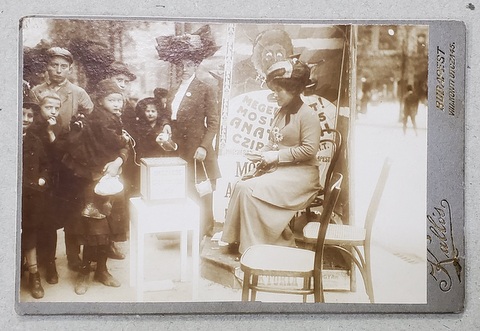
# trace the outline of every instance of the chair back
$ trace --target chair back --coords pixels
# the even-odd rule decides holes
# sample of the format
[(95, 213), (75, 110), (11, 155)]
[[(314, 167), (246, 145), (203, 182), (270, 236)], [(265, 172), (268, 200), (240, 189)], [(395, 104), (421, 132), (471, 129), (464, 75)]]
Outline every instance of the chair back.
[(391, 160), (387, 157), (384, 161), (383, 166), (373, 193), (366, 215), (365, 223), (366, 237), (365, 236), (366, 246), (370, 242), (373, 225), (375, 219), (378, 211), (378, 207), (384, 190), (389, 173), (391, 165)]
[[(337, 130), (328, 128), (326, 129), (322, 129), (321, 137), (319, 143), (321, 148), (330, 145), (332, 149), (331, 159), (327, 169), (324, 181), (321, 185), (326, 191), (329, 186), (332, 179), (333, 172), (335, 169), (336, 164), (340, 156), (341, 151), (342, 147), (342, 134)], [(325, 133), (331, 134), (331, 138), (324, 137)]]
[(320, 228), (318, 232), (317, 241), (315, 251), (315, 255), (314, 270), (322, 270), (324, 245), (325, 238), (328, 226), (329, 223), (340, 193), (343, 176), (336, 172), (332, 178), (332, 185), (327, 190), (325, 194), (325, 201), (323, 206), (323, 210), (321, 214), (320, 221)]

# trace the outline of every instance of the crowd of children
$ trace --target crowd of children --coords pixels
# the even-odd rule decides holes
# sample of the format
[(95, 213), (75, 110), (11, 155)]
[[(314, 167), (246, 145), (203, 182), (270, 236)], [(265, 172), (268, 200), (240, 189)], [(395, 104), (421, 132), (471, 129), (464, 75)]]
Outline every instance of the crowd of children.
[[(167, 106), (165, 100), (168, 90), (156, 89), (155, 96), (141, 100), (134, 107), (125, 94), (126, 84), (136, 78), (124, 63), (116, 62), (111, 64), (104, 79), (99, 82), (91, 95), (68, 80), (74, 63), (72, 54), (64, 48), (55, 47), (48, 49), (48, 59), (45, 82), (24, 92), (22, 125), (23, 135), (22, 220), (22, 270), (28, 273), (28, 289), (34, 298), (43, 298), (44, 292), (38, 266), (45, 267), (45, 282), (56, 285), (59, 277), (55, 262), (58, 229), (64, 228), (66, 250), (69, 269), (77, 273), (74, 291), (80, 295), (87, 291), (92, 270), (95, 280), (107, 286), (118, 287), (121, 283), (108, 272), (107, 258), (123, 259), (125, 255), (113, 243), (126, 240), (128, 225), (125, 198), (139, 192), (140, 174), (137, 162), (143, 157), (166, 156), (168, 152), (161, 146), (171, 138), (161, 131), (166, 123)], [(121, 176), (123, 183), (116, 181), (117, 186), (106, 183), (117, 180)]]
[[(219, 130), (220, 119), (217, 91), (196, 76), (196, 70), (204, 59), (213, 55), (218, 49), (209, 26), (204, 25), (194, 33), (157, 38), (157, 50), (160, 60), (170, 62), (176, 69), (178, 86), (172, 86), (170, 91), (160, 88), (154, 89), (153, 96), (138, 101), (130, 100), (126, 94), (128, 84), (136, 78), (125, 63), (114, 61), (95, 80), (95, 86), (90, 86), (90, 95), (81, 87), (69, 81), (74, 61), (73, 55), (66, 48), (54, 47), (48, 49), (46, 67), (39, 76), (29, 74), (30, 66), (24, 67), (24, 78), (33, 77), (24, 88), (23, 119), (22, 266), (29, 273), (28, 287), (34, 299), (44, 296), (38, 265), (45, 269), (45, 281), (51, 284), (58, 283), (59, 276), (56, 267), (57, 230), (63, 228), (65, 235), (65, 248), (68, 268), (77, 274), (74, 290), (80, 296), (88, 290), (91, 272), (95, 280), (107, 286), (118, 287), (121, 283), (108, 272), (107, 258), (124, 259), (125, 255), (114, 243), (127, 240), (129, 224), (126, 199), (139, 194), (140, 188), (140, 159), (147, 157), (174, 156), (183, 158), (187, 163), (187, 195), (200, 205), (201, 236), (211, 234), (213, 226), (212, 193), (220, 173), (216, 152), (213, 147), (215, 138)], [(198, 175), (200, 181), (210, 181), (212, 189), (205, 194), (197, 192), (195, 184), (195, 166), (197, 162), (204, 164), (205, 172)], [(37, 81), (40, 76), (44, 81)]]

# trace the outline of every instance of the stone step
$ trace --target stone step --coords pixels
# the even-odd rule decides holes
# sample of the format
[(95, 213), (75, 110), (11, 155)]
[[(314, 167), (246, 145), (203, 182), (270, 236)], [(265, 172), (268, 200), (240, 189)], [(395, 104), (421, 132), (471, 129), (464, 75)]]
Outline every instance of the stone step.
[[(217, 242), (213, 242), (207, 237), (204, 241), (203, 248), (200, 254), (201, 260), (200, 272), (202, 277), (209, 280), (227, 287), (241, 290), (243, 278), (243, 273), (240, 268), (240, 262), (238, 260), (239, 255), (230, 253), (227, 248), (219, 246)], [(349, 266), (338, 252), (335, 251), (325, 250), (324, 275), (324, 290), (346, 291), (350, 291), (350, 275)], [(279, 283), (291, 284), (291, 280), (286, 280)]]

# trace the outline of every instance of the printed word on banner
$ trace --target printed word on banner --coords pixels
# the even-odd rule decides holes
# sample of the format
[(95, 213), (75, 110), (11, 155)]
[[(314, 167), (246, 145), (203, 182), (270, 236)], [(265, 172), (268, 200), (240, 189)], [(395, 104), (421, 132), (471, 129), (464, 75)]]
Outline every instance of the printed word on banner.
[(258, 151), (267, 144), (271, 124), (275, 113), (278, 109), (277, 103), (271, 98), (272, 94), (272, 90), (259, 90), (238, 95), (230, 99), (227, 116), (222, 118), (222, 127), (225, 128), (221, 138), (224, 143), (220, 147), (218, 160), (222, 176), (217, 182), (217, 186), (214, 197), (214, 216), (216, 221), (220, 222), (224, 221), (229, 200), (235, 184), (240, 178), (254, 168), (254, 164), (243, 155), (247, 152)]
[[(338, 117), (336, 106), (328, 100), (317, 95), (311, 95), (307, 96), (302, 96), (302, 100), (313, 109), (317, 112), (322, 132), (321, 139), (326, 139), (333, 140), (333, 134), (325, 132), (326, 129), (336, 129), (337, 115)], [(322, 143), (319, 147), (319, 151), (317, 154), (317, 158), (319, 162), (320, 183), (324, 183), (329, 165), (333, 156), (332, 144), (328, 143)]]

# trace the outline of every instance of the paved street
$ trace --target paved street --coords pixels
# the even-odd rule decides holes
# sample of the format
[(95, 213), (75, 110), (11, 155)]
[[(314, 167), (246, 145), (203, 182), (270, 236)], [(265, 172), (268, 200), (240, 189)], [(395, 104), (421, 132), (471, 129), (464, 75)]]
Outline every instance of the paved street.
[(369, 107), (366, 115), (359, 114), (355, 135), (355, 205), (354, 205), (357, 224), (362, 224), (368, 203), (384, 159), (388, 156), (392, 162), (391, 170), (379, 208), (373, 230), (373, 245), (372, 249), (373, 279), (377, 302), (389, 303), (394, 302), (421, 302), (426, 300), (426, 227), (425, 222), (426, 206), (426, 107), (420, 104), (417, 118), (418, 136), (416, 136), (410, 122), (405, 136), (401, 125), (398, 121), (399, 105), (392, 103), (381, 104)]

